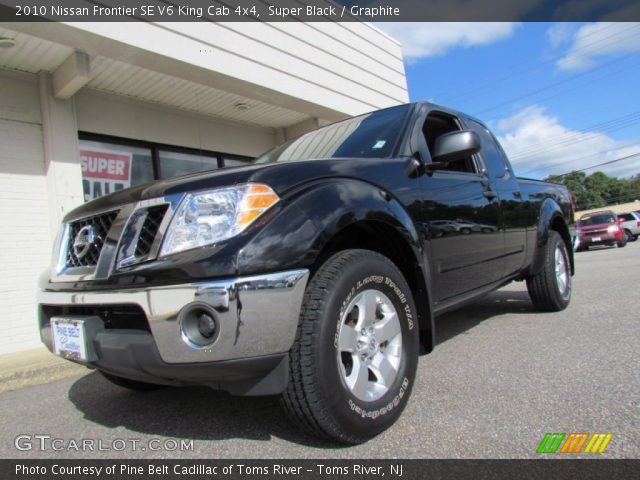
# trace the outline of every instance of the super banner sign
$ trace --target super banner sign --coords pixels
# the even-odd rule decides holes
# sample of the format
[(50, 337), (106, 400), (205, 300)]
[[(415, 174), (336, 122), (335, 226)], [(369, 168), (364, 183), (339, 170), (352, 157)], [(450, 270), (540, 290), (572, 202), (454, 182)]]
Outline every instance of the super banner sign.
[(131, 174), (132, 154), (127, 152), (123, 152), (96, 150), (80, 150), (80, 154), (83, 182), (83, 186), (85, 202), (113, 192), (129, 187), (131, 183)]

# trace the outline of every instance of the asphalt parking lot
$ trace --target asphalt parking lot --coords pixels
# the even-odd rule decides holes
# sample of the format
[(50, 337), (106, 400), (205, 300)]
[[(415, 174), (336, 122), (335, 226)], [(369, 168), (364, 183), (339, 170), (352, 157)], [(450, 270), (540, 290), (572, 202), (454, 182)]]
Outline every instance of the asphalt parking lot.
[[(133, 393), (111, 385), (96, 372), (0, 394), (0, 458), (68, 457), (72, 458), (163, 457), (230, 458), (536, 458), (536, 448), (546, 432), (610, 432), (614, 435), (603, 457), (634, 458), (640, 457), (640, 374), (637, 366), (640, 338), (638, 286), (640, 282), (640, 240), (622, 249), (601, 249), (577, 254), (577, 269), (571, 306), (562, 313), (540, 314), (533, 311), (523, 283), (511, 285), (472, 305), (437, 319), (438, 345), (434, 352), (420, 359), (417, 381), (411, 401), (397, 425), (375, 439), (358, 447), (335, 447), (303, 435), (288, 423), (275, 398), (235, 398), (203, 388), (164, 389), (148, 393)], [(139, 440), (138, 448), (151, 439), (193, 440), (192, 451), (155, 451), (127, 448), (123, 452), (103, 451), (84, 453), (72, 450), (18, 451), (13, 441), (19, 434), (43, 434), (66, 440), (94, 439), (111, 448), (115, 439)]]

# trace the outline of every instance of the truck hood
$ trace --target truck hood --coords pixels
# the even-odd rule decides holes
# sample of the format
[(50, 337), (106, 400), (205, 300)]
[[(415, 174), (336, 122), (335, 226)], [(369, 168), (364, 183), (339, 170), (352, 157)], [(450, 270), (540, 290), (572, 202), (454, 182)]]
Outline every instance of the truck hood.
[(123, 205), (149, 199), (184, 193), (217, 188), (251, 182), (268, 184), (281, 197), (289, 190), (306, 181), (327, 177), (363, 175), (363, 166), (369, 170), (374, 163), (389, 163), (390, 159), (351, 159), (331, 158), (333, 159), (306, 161), (292, 161), (280, 163), (256, 164), (197, 173), (165, 180), (160, 180), (125, 189), (99, 198), (84, 204), (68, 213), (64, 220), (81, 218), (117, 208)]

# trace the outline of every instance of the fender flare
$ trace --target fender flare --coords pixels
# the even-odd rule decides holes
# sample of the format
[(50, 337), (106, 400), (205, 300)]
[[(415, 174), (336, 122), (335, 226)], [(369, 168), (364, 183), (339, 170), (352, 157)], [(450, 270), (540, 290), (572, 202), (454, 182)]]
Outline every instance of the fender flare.
[[(529, 275), (534, 275), (540, 272), (544, 265), (545, 248), (552, 230), (558, 231), (565, 241), (570, 258), (571, 268), (572, 275), (575, 269), (572, 245), (569, 231), (562, 209), (554, 199), (547, 198), (542, 203), (538, 220), (536, 242), (534, 249), (533, 257), (529, 271)], [(556, 228), (553, 227), (555, 223)]]
[[(429, 352), (435, 344), (435, 329), (431, 299), (429, 266), (425, 259), (421, 237), (407, 211), (391, 194), (367, 182), (350, 178), (333, 178), (309, 183), (283, 196), (283, 207), (243, 249), (238, 256), (238, 270), (243, 274), (271, 267), (299, 268), (303, 266), (312, 270), (322, 258), (323, 251), (338, 234), (348, 228), (365, 222), (382, 224), (390, 228), (402, 238), (403, 245), (399, 245), (407, 256), (410, 252), (412, 262), (418, 271), (414, 278), (423, 282), (417, 287), (421, 295), (414, 295), (423, 343)], [(268, 242), (269, 237), (276, 240)]]

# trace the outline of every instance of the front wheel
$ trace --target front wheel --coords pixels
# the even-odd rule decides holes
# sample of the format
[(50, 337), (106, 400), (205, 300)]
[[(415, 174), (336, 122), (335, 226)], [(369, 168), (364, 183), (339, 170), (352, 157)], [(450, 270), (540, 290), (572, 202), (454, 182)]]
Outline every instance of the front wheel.
[(290, 370), (288, 386), (282, 397), (282, 403), (294, 421), (312, 433), (343, 443), (352, 444), (362, 443), (390, 427), (399, 417), (409, 398), (416, 373), (419, 349), (416, 310), (410, 289), (401, 273), (389, 259), (375, 252), (364, 250), (347, 250), (330, 257), (314, 275), (306, 290), (295, 342), (290, 352)]
[(544, 252), (543, 268), (536, 274), (526, 279), (527, 287), (531, 300), (537, 309), (543, 311), (559, 311), (565, 309), (570, 301), (572, 284), (570, 262), (567, 247), (562, 237), (556, 231), (551, 231)]
[(622, 240), (617, 242), (617, 246), (618, 248), (622, 248), (626, 246), (627, 242), (627, 238), (626, 235), (624, 235)]

